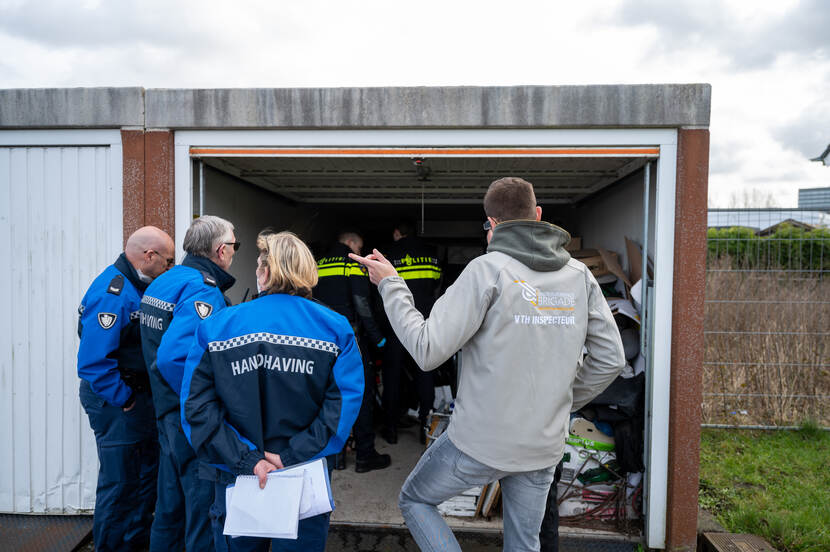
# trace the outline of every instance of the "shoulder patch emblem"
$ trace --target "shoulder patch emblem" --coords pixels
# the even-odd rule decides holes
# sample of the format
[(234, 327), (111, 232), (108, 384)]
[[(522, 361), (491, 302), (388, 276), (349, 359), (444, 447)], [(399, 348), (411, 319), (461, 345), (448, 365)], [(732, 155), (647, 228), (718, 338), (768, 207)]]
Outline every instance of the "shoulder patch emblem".
[(201, 301), (194, 301), (194, 305), (198, 316), (202, 319), (206, 318), (212, 313), (213, 307), (208, 303)]
[(103, 312), (98, 314), (98, 321), (100, 325), (103, 329), (107, 330), (113, 327), (117, 319), (117, 315), (113, 313), (107, 313)]

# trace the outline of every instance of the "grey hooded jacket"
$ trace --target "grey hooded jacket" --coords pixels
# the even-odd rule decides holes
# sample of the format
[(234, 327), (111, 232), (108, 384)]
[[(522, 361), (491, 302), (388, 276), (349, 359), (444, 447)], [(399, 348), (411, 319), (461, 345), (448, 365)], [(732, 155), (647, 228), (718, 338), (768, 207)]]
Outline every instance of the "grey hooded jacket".
[[(571, 239), (567, 232), (549, 223), (523, 220), (499, 223), (494, 232), (486, 254), (473, 260), (435, 305), (426, 321), (415, 307), (410, 293), (402, 277), (386, 277), (378, 284), (385, 310), (395, 333), (423, 371), (433, 370), (461, 348), (462, 354), (459, 388), (447, 434), (456, 447), (480, 462), (502, 471), (515, 472), (543, 469), (559, 462), (563, 453), (570, 412), (581, 408), (606, 388), (626, 365), (619, 332), (596, 280), (584, 264), (571, 258), (563, 246)], [(588, 350), (583, 359), (583, 345)]]

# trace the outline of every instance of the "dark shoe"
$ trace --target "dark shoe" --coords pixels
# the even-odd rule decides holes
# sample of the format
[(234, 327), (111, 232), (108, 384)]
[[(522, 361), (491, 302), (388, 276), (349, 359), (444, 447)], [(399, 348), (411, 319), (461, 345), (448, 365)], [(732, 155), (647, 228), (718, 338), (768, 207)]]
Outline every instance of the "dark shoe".
[(402, 415), (397, 421), (397, 426), (401, 428), (408, 428), (412, 427), (417, 423), (413, 419), (406, 415)]
[(392, 444), (396, 444), (398, 440), (397, 429), (385, 428), (380, 431), (382, 437), (387, 443)]
[(365, 458), (356, 460), (355, 471), (358, 473), (364, 473), (373, 470), (383, 469), (387, 467), (391, 464), (391, 458), (389, 454), (380, 454), (375, 451), (373, 451), (370, 455)]
[(344, 470), (346, 467), (346, 457), (345, 452), (340, 452), (335, 455), (335, 461), (334, 470)]

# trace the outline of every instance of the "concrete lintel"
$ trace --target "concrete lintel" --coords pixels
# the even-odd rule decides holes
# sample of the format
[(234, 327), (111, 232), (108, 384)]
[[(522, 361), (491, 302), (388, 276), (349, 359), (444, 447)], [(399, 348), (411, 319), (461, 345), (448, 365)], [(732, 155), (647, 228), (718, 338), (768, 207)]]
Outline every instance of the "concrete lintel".
[(33, 89), (10, 89), (0, 90), (0, 128), (101, 128), (144, 127), (144, 89), (139, 87), (123, 88), (55, 88)]
[(646, 84), (632, 85), (470, 87), (420, 87), (256, 89), (147, 89), (146, 94), (146, 126), (177, 129), (374, 128), (532, 128), (615, 128), (709, 126), (711, 86), (707, 84)]

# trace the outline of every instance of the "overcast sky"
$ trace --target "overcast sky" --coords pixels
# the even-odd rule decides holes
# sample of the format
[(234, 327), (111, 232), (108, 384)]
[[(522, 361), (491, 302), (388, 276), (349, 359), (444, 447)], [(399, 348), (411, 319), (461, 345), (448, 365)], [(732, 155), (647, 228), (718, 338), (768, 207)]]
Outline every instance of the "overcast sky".
[(49, 0), (0, 0), (0, 88), (93, 86), (194, 87), (320, 87), (410, 85), (521, 85), (679, 83), (703, 82), (712, 84), (711, 146), (709, 192), (711, 206), (765, 206), (771, 198), (774, 205), (796, 206), (798, 188), (830, 186), (830, 168), (811, 161), (830, 143), (830, 0), (723, 1), (701, 0), (487, 1), (300, 1), (232, 2), (156, 0), (63, 1)]

